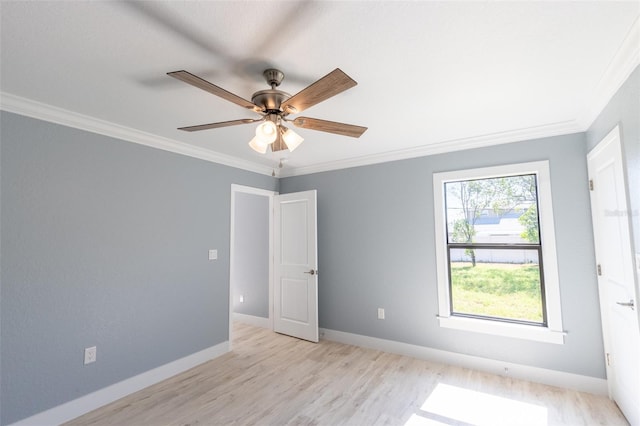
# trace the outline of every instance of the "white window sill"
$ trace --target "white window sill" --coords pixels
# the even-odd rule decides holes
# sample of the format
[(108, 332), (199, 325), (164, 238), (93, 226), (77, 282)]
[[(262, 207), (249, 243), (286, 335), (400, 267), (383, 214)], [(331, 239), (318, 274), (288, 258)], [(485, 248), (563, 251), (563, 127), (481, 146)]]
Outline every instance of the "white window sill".
[(558, 344), (564, 344), (564, 338), (565, 332), (552, 330), (546, 327), (534, 326), (471, 318), (457, 317), (444, 317), (440, 316), (438, 317), (441, 328), (442, 327), (509, 337), (537, 341)]

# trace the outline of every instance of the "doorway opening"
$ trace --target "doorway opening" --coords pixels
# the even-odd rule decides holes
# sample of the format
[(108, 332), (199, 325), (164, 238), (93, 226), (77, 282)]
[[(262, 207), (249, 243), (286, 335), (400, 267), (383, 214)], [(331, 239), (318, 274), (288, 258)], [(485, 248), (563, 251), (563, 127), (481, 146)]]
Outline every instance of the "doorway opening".
[(232, 350), (233, 334), (233, 322), (238, 321), (273, 330), (273, 281), (272, 277), (273, 209), (273, 200), (276, 192), (240, 185), (232, 184), (231, 189), (229, 294), (229, 349)]

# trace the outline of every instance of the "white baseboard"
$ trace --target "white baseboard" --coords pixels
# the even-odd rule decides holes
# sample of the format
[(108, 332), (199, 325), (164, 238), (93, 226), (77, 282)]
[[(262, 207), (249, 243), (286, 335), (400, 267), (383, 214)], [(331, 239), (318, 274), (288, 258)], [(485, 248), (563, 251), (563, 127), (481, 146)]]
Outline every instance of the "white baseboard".
[(229, 351), (229, 342), (226, 341), (190, 355), (127, 379), (63, 404), (52, 408), (12, 424), (11, 426), (58, 425), (87, 413), (161, 381), (176, 375), (224, 354)]
[(608, 396), (608, 389), (607, 380), (603, 379), (507, 362), (451, 352), (398, 342), (328, 329), (320, 329), (322, 339), (398, 354), (440, 363), (459, 366), (467, 368), (539, 383), (601, 395)]
[(272, 329), (269, 319), (267, 318), (250, 315), (233, 312), (233, 321), (254, 326), (268, 329)]

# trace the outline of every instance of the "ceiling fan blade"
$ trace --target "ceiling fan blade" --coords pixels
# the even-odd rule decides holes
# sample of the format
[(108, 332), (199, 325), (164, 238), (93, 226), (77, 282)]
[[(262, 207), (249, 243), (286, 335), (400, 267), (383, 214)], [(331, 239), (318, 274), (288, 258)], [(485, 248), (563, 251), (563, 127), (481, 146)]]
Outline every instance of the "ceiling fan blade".
[(181, 71), (168, 72), (167, 75), (206, 91), (245, 108), (258, 112), (262, 111), (261, 108), (249, 101), (226, 90), (184, 70), (179, 70)]
[(297, 127), (321, 131), (357, 138), (361, 136), (367, 129), (367, 127), (360, 126), (312, 118), (306, 117), (298, 117), (291, 122)]
[(213, 123), (191, 126), (178, 128), (178, 130), (186, 131), (190, 132), (225, 127), (243, 124), (248, 124), (260, 121), (263, 119), (241, 119), (237, 120)]
[(358, 84), (352, 79), (337, 67), (335, 70), (313, 83), (281, 104), (282, 110), (286, 113), (293, 114), (298, 113), (346, 90)]

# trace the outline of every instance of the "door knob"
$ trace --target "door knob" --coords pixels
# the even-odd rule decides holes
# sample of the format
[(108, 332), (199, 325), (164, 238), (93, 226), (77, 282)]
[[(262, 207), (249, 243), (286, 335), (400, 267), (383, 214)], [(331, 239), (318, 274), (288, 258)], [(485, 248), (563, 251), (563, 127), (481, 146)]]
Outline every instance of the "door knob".
[(313, 269), (309, 270), (311, 271), (306, 271), (304, 272), (305, 274), (316, 275), (318, 274), (318, 271)]
[(632, 299), (628, 302), (615, 302), (619, 305), (621, 306), (630, 307), (633, 311), (634, 309), (634, 300)]

